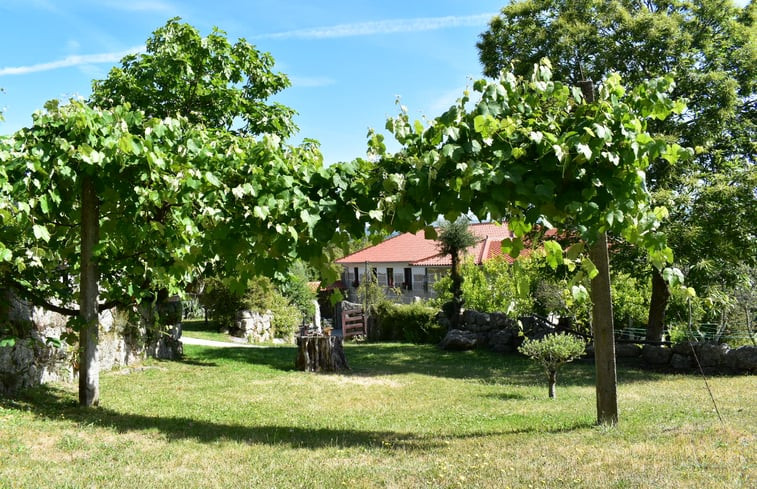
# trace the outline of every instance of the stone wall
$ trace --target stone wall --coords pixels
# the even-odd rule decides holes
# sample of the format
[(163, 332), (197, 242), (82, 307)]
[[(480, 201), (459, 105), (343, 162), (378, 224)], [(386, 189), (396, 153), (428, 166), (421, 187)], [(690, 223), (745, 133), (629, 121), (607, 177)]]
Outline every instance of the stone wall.
[(234, 336), (247, 339), (247, 341), (253, 343), (273, 341), (274, 337), (272, 325), (273, 315), (270, 310), (263, 313), (255, 312), (248, 310), (237, 311), (235, 326), (229, 332)]
[[(693, 371), (698, 368), (697, 359), (706, 373), (750, 372), (757, 373), (757, 346), (744, 346), (733, 348), (726, 344), (706, 343), (681, 343), (670, 347), (627, 343), (616, 343), (616, 359), (643, 367), (679, 371)], [(501, 313), (483, 313), (466, 309), (463, 314), (458, 329), (450, 330), (440, 344), (441, 348), (449, 350), (465, 350), (477, 348), (489, 348), (496, 352), (507, 353), (515, 352), (525, 338), (538, 339), (561, 330), (558, 326), (539, 316), (528, 316), (512, 319)], [(440, 313), (437, 319), (444, 326), (449, 326), (449, 320)], [(588, 344), (587, 349), (587, 356), (593, 356), (593, 344)]]
[[(686, 372), (698, 370), (697, 360), (705, 373), (753, 372), (757, 374), (757, 346), (743, 346), (736, 348), (732, 348), (728, 345), (708, 342), (686, 342), (668, 346), (645, 345), (626, 343), (616, 343), (616, 358), (623, 361), (633, 363), (643, 367)], [(593, 345), (588, 345), (587, 350), (588, 355), (593, 355)]]
[[(14, 325), (18, 338), (12, 346), (0, 347), (0, 394), (8, 395), (22, 389), (50, 382), (75, 382), (77, 374), (77, 366), (74, 348), (61, 339), (67, 329), (67, 317), (29, 304), (15, 297), (7, 291), (2, 291), (5, 306), (0, 321)], [(176, 309), (177, 305), (168, 305), (158, 309), (162, 322), (179, 321), (167, 324), (166, 331), (157, 333), (147, 324), (154, 324), (154, 315), (143, 312), (137, 320), (123, 312), (109, 310), (99, 314), (100, 329), (98, 345), (98, 356), (100, 369), (105, 371), (139, 363), (147, 356), (172, 359), (181, 355), (181, 317), (161, 311)]]
[[(515, 352), (525, 338), (538, 339), (556, 331), (555, 326), (544, 318), (537, 316), (524, 316), (517, 319), (508, 318), (503, 312), (485, 313), (465, 309), (457, 329), (450, 330), (440, 344), (441, 348), (449, 350), (464, 350), (476, 348), (489, 348), (497, 352), (504, 353)], [(449, 320), (440, 312), (436, 320), (445, 327), (449, 327)]]

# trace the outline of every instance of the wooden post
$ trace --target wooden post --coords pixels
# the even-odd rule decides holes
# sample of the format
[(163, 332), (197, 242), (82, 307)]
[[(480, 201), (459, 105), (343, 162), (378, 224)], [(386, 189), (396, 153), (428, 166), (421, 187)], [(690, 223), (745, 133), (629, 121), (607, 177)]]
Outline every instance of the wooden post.
[[(589, 252), (591, 260), (597, 268), (598, 273), (591, 282), (591, 296), (593, 304), (592, 315), (592, 322), (595, 352), (597, 419), (599, 424), (617, 424), (618, 420), (617, 399), (617, 384), (612, 303), (609, 270), (609, 259), (606, 233), (601, 233)], [(594, 102), (593, 82), (589, 80), (584, 80), (579, 83), (587, 103)]]

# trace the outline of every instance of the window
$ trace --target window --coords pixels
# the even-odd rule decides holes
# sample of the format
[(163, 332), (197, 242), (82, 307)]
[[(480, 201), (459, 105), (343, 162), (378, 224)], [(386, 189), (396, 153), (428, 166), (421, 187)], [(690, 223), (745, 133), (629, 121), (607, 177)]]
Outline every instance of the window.
[(413, 290), (412, 279), (412, 269), (410, 268), (404, 268), (404, 281), (403, 288), (406, 290)]
[(394, 281), (393, 268), (388, 268), (386, 269), (387, 277), (387, 286), (391, 288), (392, 287), (394, 287)]
[(353, 286), (357, 287), (358, 285), (359, 287), (359, 269), (358, 267), (354, 267), (354, 279)]

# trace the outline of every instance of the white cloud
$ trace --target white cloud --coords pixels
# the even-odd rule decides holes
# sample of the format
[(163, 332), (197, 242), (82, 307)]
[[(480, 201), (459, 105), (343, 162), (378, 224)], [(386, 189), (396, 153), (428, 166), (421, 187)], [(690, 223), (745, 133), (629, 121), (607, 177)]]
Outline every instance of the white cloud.
[(109, 63), (119, 62), (121, 58), (129, 54), (139, 53), (144, 51), (144, 45), (119, 52), (105, 53), (86, 55), (71, 55), (59, 60), (31, 65), (14, 67), (6, 67), (0, 68), (0, 76), (17, 75), (22, 75), (30, 73), (49, 71), (62, 68), (92, 64)]
[(391, 34), (403, 32), (415, 32), (456, 27), (485, 26), (496, 13), (488, 13), (466, 16), (454, 16), (407, 19), (397, 19), (355, 23), (295, 30), (261, 35), (255, 37), (269, 39), (322, 39), (361, 36), (379, 34)]
[(174, 12), (178, 9), (173, 4), (162, 1), (140, 0), (142, 1), (129, 1), (118, 0), (114, 1), (101, 1), (97, 5), (116, 10), (139, 12)]

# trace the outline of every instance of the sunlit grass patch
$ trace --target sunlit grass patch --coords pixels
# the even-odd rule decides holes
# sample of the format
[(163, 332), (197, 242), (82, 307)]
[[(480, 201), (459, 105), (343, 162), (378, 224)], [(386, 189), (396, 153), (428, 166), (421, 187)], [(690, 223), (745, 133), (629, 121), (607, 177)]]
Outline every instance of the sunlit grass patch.
[(615, 428), (596, 427), (592, 363), (582, 362), (566, 365), (559, 380), (560, 398), (549, 401), (542, 371), (525, 358), (480, 352), (449, 353), (431, 347), (402, 344), (348, 344), (345, 352), (353, 370), (339, 374), (311, 374), (294, 370), (295, 348), (291, 346), (219, 349), (187, 345), (182, 362), (150, 361), (143, 370), (103, 373), (101, 407), (87, 410), (77, 407), (74, 387), (53, 386), (27, 392), (16, 400), (0, 400), (0, 488), (95, 487), (107, 488), (151, 487), (426, 487), (430, 488), (577, 487), (755, 487), (757, 415), (754, 407), (754, 376), (726, 376), (709, 379), (725, 424), (720, 424), (701, 380), (697, 376), (659, 374), (622, 368), (619, 372), (620, 424)]

